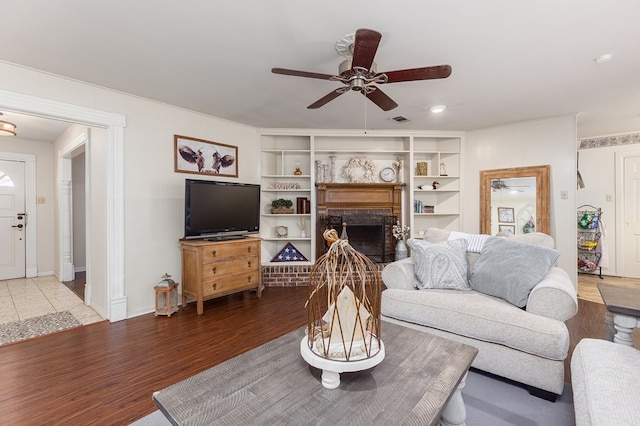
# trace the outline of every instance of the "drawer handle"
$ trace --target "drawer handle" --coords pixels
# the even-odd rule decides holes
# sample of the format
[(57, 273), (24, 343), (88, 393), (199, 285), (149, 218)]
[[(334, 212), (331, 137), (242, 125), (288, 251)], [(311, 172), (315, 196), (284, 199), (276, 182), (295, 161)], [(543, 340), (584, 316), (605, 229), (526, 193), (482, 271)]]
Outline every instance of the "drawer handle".
[(247, 262), (248, 264), (249, 269), (251, 266), (251, 261), (250, 260)]
[(251, 278), (253, 277), (249, 276), (247, 278), (247, 282), (250, 283), (251, 283)]
[(247, 249), (248, 253), (251, 253), (251, 246), (248, 246)]
[(216, 257), (217, 253), (217, 250), (213, 250), (212, 252), (212, 256), (215, 257)]
[(215, 290), (217, 289), (217, 283), (215, 283), (212, 285), (212, 289)]
[(215, 265), (212, 269), (212, 273), (215, 274), (217, 272), (217, 268)]

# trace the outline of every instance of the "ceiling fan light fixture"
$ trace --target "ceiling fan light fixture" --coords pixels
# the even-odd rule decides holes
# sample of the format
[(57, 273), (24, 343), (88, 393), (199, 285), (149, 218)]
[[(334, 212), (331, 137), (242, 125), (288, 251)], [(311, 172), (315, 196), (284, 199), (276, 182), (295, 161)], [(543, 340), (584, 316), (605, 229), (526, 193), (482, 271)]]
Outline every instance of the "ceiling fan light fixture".
[(431, 107), (430, 107), (429, 111), (434, 114), (438, 114), (443, 112), (446, 110), (446, 106), (444, 105), (436, 105)]
[(16, 136), (16, 125), (13, 123), (7, 121), (1, 120), (0, 121), (0, 136)]

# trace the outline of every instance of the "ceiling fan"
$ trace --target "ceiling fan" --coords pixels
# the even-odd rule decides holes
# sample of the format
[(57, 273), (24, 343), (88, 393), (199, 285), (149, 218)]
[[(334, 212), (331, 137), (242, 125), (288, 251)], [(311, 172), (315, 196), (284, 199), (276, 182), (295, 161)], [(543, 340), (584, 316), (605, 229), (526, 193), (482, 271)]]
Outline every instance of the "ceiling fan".
[(342, 62), (339, 67), (339, 73), (334, 75), (280, 68), (272, 68), (272, 73), (294, 76), (320, 79), (340, 82), (345, 85), (333, 91), (308, 106), (309, 109), (317, 109), (350, 90), (359, 91), (383, 110), (388, 111), (399, 106), (376, 85), (391, 83), (422, 80), (447, 78), (451, 73), (451, 66), (445, 65), (407, 69), (377, 73), (374, 60), (382, 36), (379, 32), (369, 29), (358, 29), (352, 42), (348, 43), (347, 48), (342, 54), (351, 58)]

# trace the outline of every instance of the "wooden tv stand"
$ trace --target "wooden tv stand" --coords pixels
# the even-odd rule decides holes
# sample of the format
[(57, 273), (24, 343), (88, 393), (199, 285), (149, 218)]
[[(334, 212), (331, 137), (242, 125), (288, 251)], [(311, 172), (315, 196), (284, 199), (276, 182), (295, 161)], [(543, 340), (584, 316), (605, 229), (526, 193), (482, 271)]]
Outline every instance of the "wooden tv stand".
[(197, 314), (201, 315), (203, 311), (203, 301), (247, 290), (257, 290), (257, 296), (261, 298), (261, 263), (260, 259), (261, 247), (261, 239), (253, 237), (248, 238), (217, 241), (195, 240), (181, 240), (183, 308), (187, 306), (187, 297), (195, 299), (197, 304)]

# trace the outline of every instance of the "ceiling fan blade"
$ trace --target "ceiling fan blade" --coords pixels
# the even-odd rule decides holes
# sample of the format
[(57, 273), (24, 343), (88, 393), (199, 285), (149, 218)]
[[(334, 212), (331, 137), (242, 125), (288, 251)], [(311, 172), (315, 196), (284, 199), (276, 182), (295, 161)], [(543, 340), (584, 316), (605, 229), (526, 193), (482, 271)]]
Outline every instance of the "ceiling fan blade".
[(377, 87), (376, 89), (368, 93), (362, 92), (363, 94), (377, 105), (383, 110), (388, 111), (397, 107), (399, 105)]
[(331, 92), (318, 100), (307, 107), (309, 109), (317, 109), (321, 107), (339, 96), (346, 92), (347, 91), (341, 90), (343, 88), (339, 88)]
[(376, 31), (368, 29), (358, 29), (355, 34), (355, 39), (353, 49), (352, 68), (359, 67), (365, 68), (366, 70), (370, 70), (381, 39), (381, 34)]
[(441, 65), (436, 66), (417, 68), (392, 71), (377, 74), (377, 75), (384, 74), (387, 76), (387, 83), (391, 83), (400, 82), (421, 80), (446, 78), (450, 76), (452, 69), (450, 65)]
[(294, 70), (281, 68), (272, 68), (272, 73), (286, 75), (302, 77), (321, 79), (325, 80), (329, 80), (333, 77), (333, 75), (318, 73), (303, 71)]

